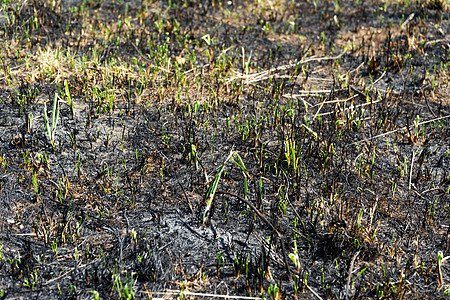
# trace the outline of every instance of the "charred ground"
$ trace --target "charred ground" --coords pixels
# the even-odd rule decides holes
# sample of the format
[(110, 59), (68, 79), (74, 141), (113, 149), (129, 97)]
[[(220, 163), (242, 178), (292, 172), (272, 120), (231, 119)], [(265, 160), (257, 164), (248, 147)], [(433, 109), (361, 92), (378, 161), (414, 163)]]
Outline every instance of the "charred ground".
[(450, 249), (450, 162), (449, 89), (450, 25), (447, 2), (443, 1), (240, 1), (31, 1), (2, 1), (0, 68), (0, 298), (27, 298), (209, 298), (220, 295), (279, 298), (444, 298), (450, 289), (450, 271), (447, 260)]

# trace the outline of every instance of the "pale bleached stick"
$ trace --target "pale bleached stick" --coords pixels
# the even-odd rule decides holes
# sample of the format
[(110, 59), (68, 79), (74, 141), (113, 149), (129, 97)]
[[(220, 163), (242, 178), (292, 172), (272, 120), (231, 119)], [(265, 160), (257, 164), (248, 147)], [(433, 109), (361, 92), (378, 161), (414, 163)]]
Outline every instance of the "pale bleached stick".
[(154, 294), (164, 295), (168, 295), (168, 294), (172, 295), (176, 295), (180, 294), (187, 295), (195, 296), (210, 297), (224, 298), (233, 299), (241, 299), (258, 300), (263, 298), (258, 297), (240, 296), (224, 295), (218, 294), (204, 293), (200, 293), (184, 291), (171, 290), (167, 290), (163, 292), (150, 292)]
[[(258, 73), (250, 74), (246, 75), (241, 73), (235, 72), (239, 75), (228, 79), (225, 83), (227, 84), (238, 79), (244, 79), (248, 80), (252, 78), (258, 78), (257, 82), (268, 78), (269, 74), (276, 72), (285, 70), (303, 64), (315, 61), (331, 60), (335, 60), (340, 58), (346, 52), (344, 52), (334, 57), (313, 57), (293, 63), (281, 66), (264, 71)], [(255, 79), (251, 81), (255, 83)]]
[(347, 278), (347, 282), (345, 288), (345, 299), (347, 299), (349, 298), (349, 294), (351, 279), (354, 266), (354, 263), (356, 259), (360, 252), (361, 251), (357, 251), (353, 256), (351, 262), (349, 270), (349, 273)]
[[(379, 100), (375, 101), (371, 103), (366, 103), (357, 105), (353, 107), (345, 108), (344, 111), (351, 110), (349, 109), (354, 109), (377, 103), (382, 101), (383, 100)], [(322, 116), (329, 115), (333, 112), (327, 112), (317, 115), (321, 117)]]
[[(363, 142), (369, 141), (375, 139), (392, 134), (393, 133), (403, 130), (405, 130), (408, 128), (405, 126), (400, 128), (374, 136), (373, 137), (358, 141), (352, 143), (349, 145), (352, 145)], [(418, 123), (417, 126), (418, 126), (441, 120), (445, 119), (450, 118), (450, 115), (446, 115), (438, 118), (436, 118)]]

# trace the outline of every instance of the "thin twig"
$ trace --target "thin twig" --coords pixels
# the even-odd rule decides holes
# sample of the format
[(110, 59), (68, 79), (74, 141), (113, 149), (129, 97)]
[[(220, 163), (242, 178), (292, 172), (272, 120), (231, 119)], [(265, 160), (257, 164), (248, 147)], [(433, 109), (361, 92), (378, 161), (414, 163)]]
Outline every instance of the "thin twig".
[(163, 292), (152, 292), (153, 294), (166, 295), (188, 295), (195, 296), (208, 297), (212, 297), (234, 299), (247, 299), (254, 300), (252, 299), (258, 300), (263, 298), (258, 297), (240, 296), (225, 295), (217, 294), (203, 293), (199, 293), (184, 291), (171, 290), (167, 290)]
[(422, 94), (425, 100), (426, 105), (429, 110), (433, 115), (434, 117), (438, 117), (437, 116), (431, 108), (431, 107), (429, 103), (428, 98), (425, 93), (425, 90), (424, 92), (422, 88)]
[(366, 94), (358, 89), (354, 86), (352, 85), (350, 85), (350, 89), (357, 93), (359, 95), (364, 98), (366, 97)]
[[(360, 143), (369, 141), (385, 136), (395, 133), (402, 130), (407, 130), (407, 126), (406, 126), (390, 131), (365, 139), (351, 143), (350, 145), (354, 145)], [(436, 118), (418, 123), (417, 126), (418, 126), (445, 119), (450, 118), (450, 115), (446, 115), (438, 118)]]
[(268, 252), (268, 257), (279, 266), (283, 268), (285, 267), (283, 260), (278, 254), (271, 250), (271, 248), (273, 249), (269, 243), (262, 237), (256, 232), (255, 235), (256, 239), (260, 242), (263, 247), (265, 247)]
[(351, 279), (353, 270), (354, 264), (355, 261), (360, 252), (361, 251), (357, 251), (353, 256), (350, 265), (349, 272), (347, 277), (347, 281), (345, 289), (345, 298), (348, 299), (349, 297), (349, 292)]
[[(346, 102), (353, 99), (357, 97), (357, 95), (354, 95), (350, 97), (345, 99), (339, 99), (328, 101), (321, 102), (324, 104), (330, 104), (337, 103)], [(317, 105), (311, 106), (314, 107), (319, 106), (319, 104), (315, 104)]]
[(426, 46), (430, 44), (443, 42), (447, 44), (447, 46), (450, 46), (449, 44), (449, 40), (445, 39), (439, 39), (435, 40), (429, 41), (424, 44), (424, 46)]
[(411, 160), (411, 164), (410, 169), (408, 189), (411, 190), (412, 181), (412, 177), (413, 167), (415, 155), (415, 151), (413, 149)]
[[(233, 81), (240, 79), (244, 79), (248, 82), (252, 82), (259, 81), (269, 78), (269, 75), (275, 72), (283, 71), (287, 69), (295, 67), (299, 65), (304, 64), (315, 61), (334, 60), (339, 59), (346, 52), (343, 52), (337, 56), (331, 57), (313, 57), (293, 63), (281, 66), (264, 71), (258, 73), (250, 74), (244, 74), (236, 72), (238, 75), (229, 79), (225, 83), (227, 84)], [(251, 81), (248, 80), (253, 78), (253, 80)]]
[(187, 197), (186, 192), (184, 188), (179, 181), (178, 183), (181, 188), (188, 203), (189, 208), (192, 214), (194, 214), (193, 206), (189, 198)]
[(248, 205), (271, 229), (280, 239), (280, 243), (281, 245), (284, 262), (284, 266), (289, 274), (290, 273), (298, 274), (299, 273), (295, 270), (291, 270), (288, 263), (288, 257), (287, 252), (285, 248), (282, 234), (276, 229), (274, 225), (268, 221), (262, 213), (250, 202), (244, 198), (238, 195), (227, 192), (217, 192), (217, 194), (224, 194), (232, 196), (237, 198)]
[(404, 29), (413, 18), (414, 18), (415, 14), (416, 13), (411, 13), (408, 17), (401, 25), (401, 29)]
[[(360, 104), (355, 106), (351, 106), (347, 108), (346, 108), (342, 111), (345, 112), (352, 109), (356, 109), (362, 107), (374, 104), (382, 101), (383, 100), (379, 100), (369, 103)], [(320, 117), (332, 114), (334, 112), (325, 112), (318, 115)], [(369, 119), (371, 118), (366, 118)]]
[(323, 300), (324, 299), (320, 297), (310, 286), (306, 284), (306, 286), (319, 300)]
[(50, 284), (50, 283), (58, 280), (64, 277), (72, 272), (76, 270), (76, 268), (71, 268), (70, 270), (61, 275), (57, 277), (47, 281), (42, 284), (44, 286)]
[(307, 96), (313, 94), (326, 94), (331, 92), (331, 90), (327, 89), (329, 90), (312, 90), (298, 91), (299, 94), (291, 94), (293, 95), (287, 94), (283, 95), (283, 97), (289, 98), (291, 99), (299, 97)]
[(378, 196), (375, 196), (375, 202), (371, 210), (370, 211), (370, 215), (369, 230), (369, 234), (372, 228), (373, 220), (373, 219), (377, 204), (378, 200)]
[(250, 202), (244, 198), (232, 193), (220, 191), (219, 191), (215, 194), (222, 194), (232, 196), (237, 198), (241, 201), (245, 203), (264, 221), (270, 228), (272, 230), (280, 237), (281, 237), (281, 235), (272, 224), (272, 223), (268, 221), (262, 213)]
[(372, 83), (372, 86), (379, 82), (385, 75), (386, 73), (386, 69), (380, 76), (379, 78)]

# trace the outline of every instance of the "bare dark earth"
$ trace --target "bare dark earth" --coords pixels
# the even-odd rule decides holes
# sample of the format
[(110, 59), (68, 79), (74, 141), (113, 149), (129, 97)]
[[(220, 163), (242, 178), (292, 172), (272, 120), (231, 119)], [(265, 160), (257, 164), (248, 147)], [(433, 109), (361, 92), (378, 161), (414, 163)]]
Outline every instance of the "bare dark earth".
[(84, 299), (151, 298), (208, 299), (228, 297), (254, 299), (370, 299), (374, 298), (407, 299), (447, 298), (450, 291), (450, 123), (449, 78), (450, 38), (449, 3), (444, 0), (417, 1), (185, 1), (1, 1), (0, 20), (0, 299)]

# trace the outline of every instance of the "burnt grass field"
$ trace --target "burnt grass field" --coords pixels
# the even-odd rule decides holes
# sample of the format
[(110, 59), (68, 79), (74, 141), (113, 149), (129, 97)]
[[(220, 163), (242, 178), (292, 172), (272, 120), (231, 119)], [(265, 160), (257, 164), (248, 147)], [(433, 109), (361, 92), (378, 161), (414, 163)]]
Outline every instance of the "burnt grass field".
[(450, 22), (448, 0), (351, 0), (319, 1), (258, 0), (206, 1), (38, 0), (20, 1), (0, 0), (0, 299), (231, 299), (442, 299), (450, 296)]

